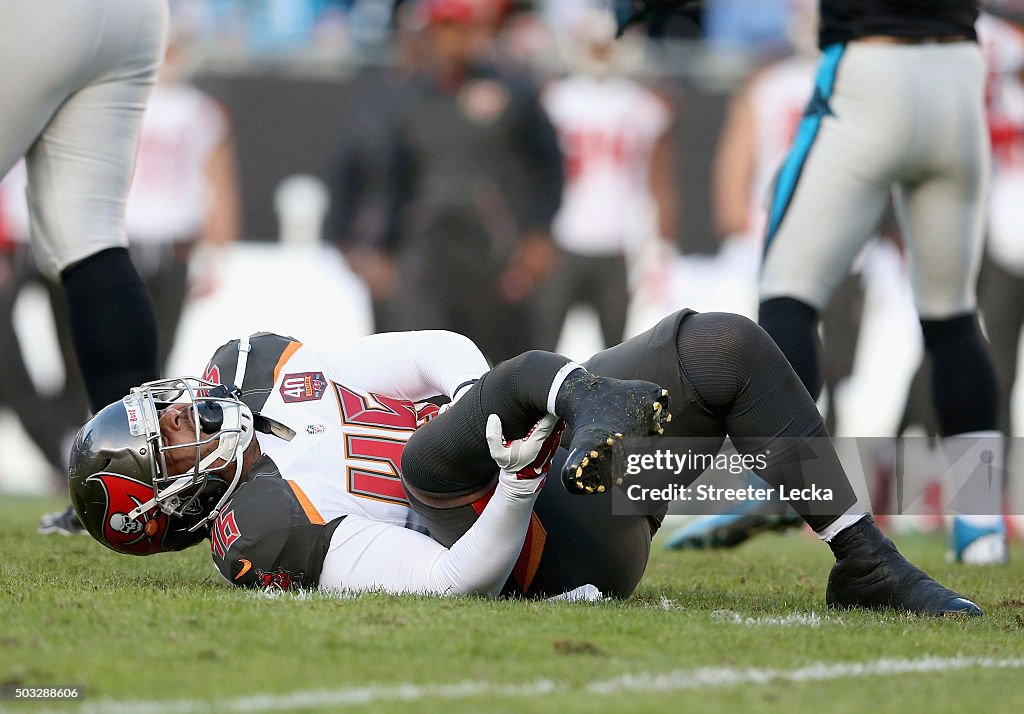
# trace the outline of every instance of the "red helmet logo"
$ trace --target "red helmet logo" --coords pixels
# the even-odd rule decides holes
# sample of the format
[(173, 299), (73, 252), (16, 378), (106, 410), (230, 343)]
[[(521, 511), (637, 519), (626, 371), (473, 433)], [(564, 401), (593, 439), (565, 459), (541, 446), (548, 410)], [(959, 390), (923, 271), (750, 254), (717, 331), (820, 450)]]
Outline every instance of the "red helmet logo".
[(103, 487), (106, 497), (106, 505), (103, 523), (103, 538), (116, 551), (138, 555), (146, 555), (163, 551), (163, 541), (167, 528), (167, 515), (154, 506), (136, 518), (129, 518), (128, 514), (135, 509), (153, 498), (153, 488), (149, 485), (122, 475), (110, 473), (97, 473), (87, 480), (97, 479)]

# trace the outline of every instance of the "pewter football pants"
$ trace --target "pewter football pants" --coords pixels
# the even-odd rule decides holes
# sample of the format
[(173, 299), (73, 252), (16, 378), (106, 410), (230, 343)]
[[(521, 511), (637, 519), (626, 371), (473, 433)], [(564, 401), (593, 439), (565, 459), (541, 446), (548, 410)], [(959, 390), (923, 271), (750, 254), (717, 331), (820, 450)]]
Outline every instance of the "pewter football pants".
[(814, 93), (791, 150), (778, 175), (772, 202), (760, 292), (761, 300), (790, 296), (821, 310), (877, 226), (892, 192), (909, 256), (915, 304), (923, 319), (942, 319), (972, 311), (977, 306), (974, 288), (982, 244), (982, 225), (990, 158), (983, 96), (986, 72), (982, 55), (975, 43), (888, 45), (853, 42), (824, 49)]
[(164, 52), (168, 18), (166, 0), (1, 0), (0, 5), (0, 67), (4, 68), (0, 83), (0, 177), (25, 155), (28, 169), (28, 195), (33, 245), (40, 268), (52, 277), (74, 263), (107, 248), (128, 246), (123, 224), (125, 201), (131, 180), (142, 114)]

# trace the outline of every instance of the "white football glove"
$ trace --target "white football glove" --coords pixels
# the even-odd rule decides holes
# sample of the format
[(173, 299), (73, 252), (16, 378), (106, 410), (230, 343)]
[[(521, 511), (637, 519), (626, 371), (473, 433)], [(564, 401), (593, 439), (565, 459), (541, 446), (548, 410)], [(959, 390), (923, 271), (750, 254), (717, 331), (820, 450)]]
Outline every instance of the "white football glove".
[(503, 437), (501, 419), (494, 413), (488, 417), (486, 428), (486, 438), (491, 455), (501, 470), (499, 480), (524, 492), (535, 493), (540, 490), (558, 447), (565, 424), (556, 416), (548, 414), (535, 424), (523, 438), (509, 441)]

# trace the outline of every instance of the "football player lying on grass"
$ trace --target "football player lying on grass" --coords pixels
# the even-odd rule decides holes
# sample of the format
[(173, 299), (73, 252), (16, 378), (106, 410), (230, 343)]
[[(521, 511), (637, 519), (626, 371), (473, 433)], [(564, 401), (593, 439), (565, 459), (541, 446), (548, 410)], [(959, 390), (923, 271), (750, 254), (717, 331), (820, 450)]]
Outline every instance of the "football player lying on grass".
[[(231, 584), (419, 593), (554, 596), (590, 584), (612, 597), (628, 597), (643, 575), (653, 537), (669, 503), (654, 502), (647, 514), (612, 515), (612, 492), (624, 473), (615, 469), (623, 437), (680, 436), (691, 453), (717, 454), (727, 434), (740, 453), (760, 455), (759, 477), (788, 491), (827, 479), (834, 495), (828, 507), (808, 501), (790, 502), (836, 555), (825, 595), (829, 607), (890, 607), (921, 614), (982, 613), (975, 604), (939, 584), (904, 559), (857, 501), (811, 399), (774, 343), (755, 323), (737, 315), (680, 311), (634, 339), (594, 355), (583, 367), (553, 353), (531, 351), (489, 369), (479, 350), (464, 336), (436, 331), (382, 334), (339, 345), (310, 345), (264, 332), (218, 348), (201, 379), (185, 378), (148, 383), (100, 412), (82, 429), (73, 447), (69, 486), (74, 507), (92, 536), (115, 551), (139, 555), (186, 548), (209, 537), (216, 567)], [(674, 476), (687, 486), (701, 474), (695, 469)], [(810, 458), (804, 447), (813, 440), (828, 445)], [(549, 465), (559, 473), (561, 484), (543, 482)], [(555, 448), (563, 422), (567, 449)], [(437, 397), (450, 400), (441, 410), (427, 400)]]

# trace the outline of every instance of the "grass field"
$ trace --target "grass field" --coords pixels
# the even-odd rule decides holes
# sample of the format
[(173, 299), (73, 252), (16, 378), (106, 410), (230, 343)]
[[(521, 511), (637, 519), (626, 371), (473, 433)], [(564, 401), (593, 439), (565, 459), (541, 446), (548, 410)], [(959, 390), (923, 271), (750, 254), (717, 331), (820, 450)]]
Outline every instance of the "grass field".
[(628, 602), (565, 603), (371, 596), (345, 599), (243, 592), (221, 584), (205, 548), (147, 559), (114, 555), (86, 537), (40, 537), (33, 532), (38, 514), (60, 502), (6, 498), (0, 502), (0, 683), (30, 686), (85, 685), (85, 699), (73, 705), (0, 702), (9, 712), (50, 708), (96, 712), (315, 711), (575, 712), (686, 711), (872, 712), (1023, 711), (1024, 702), (1024, 563), (990, 569), (968, 569), (944, 564), (941, 540), (917, 536), (899, 541), (904, 553), (941, 579), (975, 598), (987, 613), (980, 621), (920, 619), (893, 613), (825, 612), (822, 595), (831, 557), (825, 547), (803, 534), (767, 536), (732, 552), (670, 553), (657, 549), (639, 594)]

